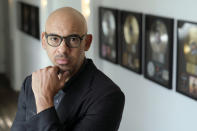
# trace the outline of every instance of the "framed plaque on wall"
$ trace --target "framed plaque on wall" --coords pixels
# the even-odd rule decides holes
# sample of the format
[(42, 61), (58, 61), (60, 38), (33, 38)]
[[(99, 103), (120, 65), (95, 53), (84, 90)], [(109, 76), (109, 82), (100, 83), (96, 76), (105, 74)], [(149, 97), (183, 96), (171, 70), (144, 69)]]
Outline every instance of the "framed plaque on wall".
[(39, 39), (40, 39), (40, 33), (39, 28), (40, 30), (39, 25), (39, 8), (35, 6), (31, 6), (31, 13), (30, 17), (31, 25), (31, 30), (30, 35), (31, 35), (36, 38)]
[(121, 15), (120, 33), (122, 33), (119, 35), (120, 37), (121, 53), (120, 57), (120, 64), (124, 67), (133, 71), (140, 74), (141, 72), (141, 67), (142, 63), (141, 59), (142, 39), (142, 14), (140, 13), (131, 12), (125, 11), (121, 11), (120, 15)]
[(177, 81), (176, 90), (181, 93), (192, 98), (197, 100), (197, 23), (190, 22), (186, 21), (181, 21), (180, 19), (177, 23), (177, 45), (178, 49), (177, 54)]
[(145, 78), (146, 78), (159, 84), (167, 88), (171, 89), (172, 87), (172, 73), (173, 53), (173, 27), (174, 21), (173, 19), (156, 16), (149, 15), (145, 15), (145, 59), (144, 70), (145, 70), (144, 74)]
[(39, 7), (28, 4), (22, 2), (18, 2), (17, 4), (17, 8), (18, 28), (19, 29), (23, 32), (37, 39), (40, 39), (40, 30), (39, 13)]
[(100, 57), (104, 59), (114, 63), (118, 63), (118, 11), (115, 9), (109, 8), (99, 7), (99, 51)]

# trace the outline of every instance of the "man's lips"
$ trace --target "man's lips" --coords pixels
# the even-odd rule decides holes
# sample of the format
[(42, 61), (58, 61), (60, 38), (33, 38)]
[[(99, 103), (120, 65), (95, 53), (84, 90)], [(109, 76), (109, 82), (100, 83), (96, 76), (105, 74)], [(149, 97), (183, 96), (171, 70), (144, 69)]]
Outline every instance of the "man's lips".
[(57, 64), (68, 64), (68, 60), (66, 59), (58, 59), (56, 60)]

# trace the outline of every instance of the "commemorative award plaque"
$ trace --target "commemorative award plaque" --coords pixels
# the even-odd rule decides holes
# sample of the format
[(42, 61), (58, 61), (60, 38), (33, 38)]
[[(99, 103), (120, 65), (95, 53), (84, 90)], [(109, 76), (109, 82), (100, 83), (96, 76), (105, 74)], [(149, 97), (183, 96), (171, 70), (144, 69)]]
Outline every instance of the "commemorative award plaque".
[(177, 36), (178, 34), (177, 41), (178, 50), (177, 53), (177, 81), (176, 90), (181, 93), (192, 98), (197, 100), (197, 23), (195, 23), (184, 21), (178, 21), (177, 30)]
[(167, 88), (171, 89), (172, 87), (172, 68), (173, 48), (173, 19), (155, 16), (147, 15), (145, 17), (145, 63), (144, 67), (145, 71), (144, 77), (155, 82)]
[(121, 36), (120, 34), (121, 54), (121, 65), (126, 68), (130, 69), (130, 70), (140, 74), (141, 72), (141, 60), (142, 34), (142, 14), (138, 13), (123, 11), (121, 11), (121, 21), (120, 30)]
[(99, 44), (100, 48), (99, 49), (100, 57), (114, 63), (118, 63), (118, 35), (117, 37), (118, 29), (118, 22), (117, 24), (118, 16), (118, 11), (114, 9), (101, 7), (99, 9)]

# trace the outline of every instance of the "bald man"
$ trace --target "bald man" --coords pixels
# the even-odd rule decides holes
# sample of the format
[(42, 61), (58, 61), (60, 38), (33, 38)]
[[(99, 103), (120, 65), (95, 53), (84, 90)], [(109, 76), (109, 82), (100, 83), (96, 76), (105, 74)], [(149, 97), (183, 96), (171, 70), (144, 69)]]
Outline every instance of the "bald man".
[(54, 66), (49, 66), (34, 72), (24, 80), (21, 90), (18, 102), (18, 108), (15, 119), (12, 126), (11, 131), (117, 131), (121, 120), (125, 99), (124, 95), (118, 86), (99, 70), (97, 69), (92, 60), (85, 57), (85, 53), (90, 47), (92, 40), (92, 35), (87, 33), (87, 24), (83, 15), (76, 10), (70, 7), (65, 7), (56, 10), (47, 19), (45, 28), (45, 32), (42, 32), (42, 47), (47, 53)]

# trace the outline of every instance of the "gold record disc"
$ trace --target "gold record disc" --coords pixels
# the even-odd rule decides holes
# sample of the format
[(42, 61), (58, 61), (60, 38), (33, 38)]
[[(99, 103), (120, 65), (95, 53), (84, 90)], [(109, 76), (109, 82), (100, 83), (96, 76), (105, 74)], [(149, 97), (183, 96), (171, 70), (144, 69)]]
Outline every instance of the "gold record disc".
[(135, 16), (131, 15), (128, 15), (126, 18), (123, 29), (124, 29), (124, 36), (126, 43), (130, 45), (131, 44), (136, 44), (138, 43), (139, 35), (139, 25), (137, 20)]
[(184, 44), (184, 54), (187, 62), (197, 65), (197, 27), (191, 27), (189, 30), (187, 38), (187, 40)]
[(157, 53), (161, 53), (164, 54), (166, 52), (167, 46), (169, 39), (167, 31), (167, 27), (166, 26), (162, 21), (158, 20), (157, 20), (151, 25), (150, 36), (149, 34), (149, 39), (153, 52)]
[(102, 27), (103, 33), (106, 39), (107, 39), (107, 43), (111, 45), (115, 44), (114, 43), (115, 35), (116, 24), (114, 14), (110, 11), (105, 11), (103, 15), (102, 22)]

